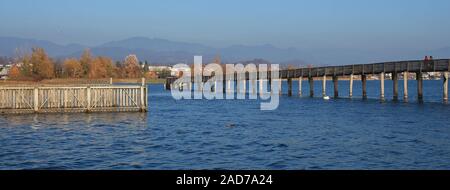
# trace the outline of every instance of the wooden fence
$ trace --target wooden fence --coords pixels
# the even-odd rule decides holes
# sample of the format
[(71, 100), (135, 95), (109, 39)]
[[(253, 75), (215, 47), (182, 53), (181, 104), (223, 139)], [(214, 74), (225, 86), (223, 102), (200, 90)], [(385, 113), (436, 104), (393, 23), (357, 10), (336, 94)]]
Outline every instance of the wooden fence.
[(68, 87), (58, 86), (36, 87), (0, 87), (0, 113), (13, 113), (36, 112), (40, 113), (51, 112), (104, 112), (127, 111), (139, 111), (143, 112), (147, 111), (147, 87), (143, 85), (128, 86), (114, 85), (108, 85), (104, 86), (74, 86)]

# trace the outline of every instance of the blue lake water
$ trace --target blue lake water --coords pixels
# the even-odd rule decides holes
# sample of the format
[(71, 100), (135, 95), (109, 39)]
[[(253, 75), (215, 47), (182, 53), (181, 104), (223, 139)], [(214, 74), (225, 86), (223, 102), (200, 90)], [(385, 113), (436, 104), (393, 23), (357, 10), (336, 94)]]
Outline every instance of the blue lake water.
[[(386, 81), (386, 102), (379, 102), (379, 81), (368, 81), (368, 90), (369, 100), (361, 101), (361, 83), (355, 80), (354, 99), (343, 98), (326, 101), (320, 98), (281, 97), (279, 109), (272, 111), (259, 111), (260, 102), (256, 100), (174, 100), (169, 91), (164, 91), (162, 85), (151, 85), (149, 95), (149, 113), (94, 113), (7, 115), (0, 115), (0, 169), (450, 169), (450, 105), (442, 103), (442, 81), (424, 81), (424, 104), (416, 103), (416, 81), (410, 81), (409, 89), (410, 103), (392, 101), (392, 82)], [(339, 81), (340, 95), (344, 97), (348, 96), (348, 81)], [(321, 96), (321, 85), (319, 80), (316, 84), (316, 95)], [(332, 83), (328, 82), (328, 95), (332, 96)], [(304, 82), (304, 96), (308, 95), (309, 89)], [(297, 91), (297, 82), (294, 80), (294, 95)], [(402, 99), (402, 82), (400, 82), (400, 99)], [(285, 83), (283, 89), (286, 94), (286, 83)]]

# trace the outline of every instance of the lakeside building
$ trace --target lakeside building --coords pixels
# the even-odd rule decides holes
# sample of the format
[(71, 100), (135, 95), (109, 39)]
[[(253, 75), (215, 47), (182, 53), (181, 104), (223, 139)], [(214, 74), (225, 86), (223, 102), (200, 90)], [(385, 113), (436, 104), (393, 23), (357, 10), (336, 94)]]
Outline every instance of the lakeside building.
[(166, 71), (170, 72), (170, 76), (177, 77), (182, 76), (180, 75), (184, 72), (190, 72), (190, 69), (178, 67), (166, 66), (148, 66), (148, 70), (150, 73), (158, 75), (158, 76), (161, 75), (162, 72)]
[(181, 73), (190, 72), (190, 68), (174, 67), (172, 68), (171, 69), (171, 76), (178, 77), (179, 77), (183, 74)]
[(9, 72), (12, 66), (13, 65), (7, 64), (9, 65), (0, 65), (0, 80), (3, 80), (8, 79)]

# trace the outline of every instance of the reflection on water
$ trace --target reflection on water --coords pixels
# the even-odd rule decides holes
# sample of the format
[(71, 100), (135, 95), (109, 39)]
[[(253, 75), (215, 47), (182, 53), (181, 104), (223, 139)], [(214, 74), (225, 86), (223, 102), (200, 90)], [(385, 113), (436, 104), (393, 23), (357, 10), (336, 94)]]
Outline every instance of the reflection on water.
[[(375, 98), (364, 101), (357, 99), (334, 99), (327, 101), (317, 98), (281, 97), (279, 109), (274, 111), (259, 111), (260, 102), (256, 100), (219, 100), (215, 101), (199, 100), (175, 100), (159, 85), (150, 85), (149, 105), (149, 113), (91, 113), (0, 115), (0, 169), (183, 169), (432, 169), (450, 169), (450, 125), (448, 121), (450, 106), (441, 103), (441, 81), (426, 81), (424, 90), (427, 103), (419, 104), (414, 102), (414, 85), (411, 81), (410, 103), (394, 102), (389, 101), (390, 91), (386, 90), (387, 102), (381, 103), (378, 99), (377, 82), (369, 80), (368, 87), (369, 97)], [(340, 93), (343, 97), (348, 89), (346, 80), (340, 83)], [(354, 95), (358, 97), (359, 85), (355, 84)], [(320, 85), (317, 81), (316, 88), (320, 94)], [(385, 89), (389, 89), (388, 81)]]
[(145, 113), (133, 113), (129, 112), (119, 113), (115, 113), (95, 113), (91, 114), (83, 113), (67, 113), (45, 114), (29, 114), (19, 115), (21, 114), (2, 115), (2, 123), (6, 125), (1, 127), (18, 127), (29, 126), (36, 129), (46, 128), (50, 126), (63, 128), (66, 127), (78, 126), (89, 127), (96, 125), (102, 124), (109, 125), (117, 125), (124, 126), (122, 125), (142, 126), (146, 126), (147, 114)]

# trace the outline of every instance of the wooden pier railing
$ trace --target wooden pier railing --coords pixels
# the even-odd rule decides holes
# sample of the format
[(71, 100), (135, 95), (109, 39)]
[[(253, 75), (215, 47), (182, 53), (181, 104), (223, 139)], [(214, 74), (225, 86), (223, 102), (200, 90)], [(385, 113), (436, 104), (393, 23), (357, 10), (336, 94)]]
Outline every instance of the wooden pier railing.
[(55, 112), (108, 112), (131, 111), (136, 111), (147, 112), (147, 88), (144, 83), (141, 85), (116, 85), (94, 86), (65, 86), (19, 87), (0, 87), (0, 113), (21, 113), (34, 112), (38, 113)]

